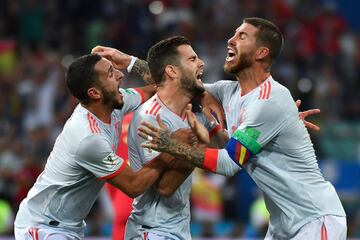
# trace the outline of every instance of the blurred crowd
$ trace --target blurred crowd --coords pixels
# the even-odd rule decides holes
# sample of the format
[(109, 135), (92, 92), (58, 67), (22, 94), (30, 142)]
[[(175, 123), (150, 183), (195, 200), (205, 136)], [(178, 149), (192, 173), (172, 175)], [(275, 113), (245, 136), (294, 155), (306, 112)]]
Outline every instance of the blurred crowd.
[[(205, 73), (202, 79), (208, 82), (231, 78), (223, 73), (222, 68), (226, 53), (226, 42), (244, 17), (257, 16), (269, 19), (279, 26), (285, 37), (285, 48), (272, 69), (274, 78), (288, 87), (295, 99), (300, 98), (302, 102), (301, 109), (320, 108), (322, 114), (310, 119), (323, 127), (320, 133), (311, 133), (318, 156), (325, 161), (350, 161), (359, 166), (360, 152), (360, 46), (359, 28), (352, 18), (354, 9), (342, 5), (341, 1), (325, 0), (160, 0), (0, 0), (0, 234), (12, 234), (13, 219), (19, 204), (43, 168), (55, 140), (66, 120), (77, 103), (68, 93), (64, 83), (66, 69), (73, 59), (89, 52), (96, 45), (111, 46), (145, 59), (147, 49), (162, 38), (174, 35), (184, 35), (189, 38), (195, 50), (205, 63)], [(255, 187), (244, 173), (228, 179), (198, 171), (194, 182), (193, 201), (193, 232), (195, 236), (211, 237), (219, 234), (231, 236), (262, 236), (268, 218), (261, 199)], [(343, 201), (349, 201), (348, 211), (349, 237), (360, 237), (360, 201), (344, 195)], [(89, 220), (89, 235), (107, 234), (97, 228), (102, 228), (101, 223), (109, 222), (108, 216), (99, 215), (93, 212)], [(129, 75), (123, 81), (123, 87), (137, 86), (143, 83), (135, 76)], [(101, 211), (103, 205), (98, 204), (93, 211)], [(354, 182), (360, 182), (360, 178), (353, 178)]]

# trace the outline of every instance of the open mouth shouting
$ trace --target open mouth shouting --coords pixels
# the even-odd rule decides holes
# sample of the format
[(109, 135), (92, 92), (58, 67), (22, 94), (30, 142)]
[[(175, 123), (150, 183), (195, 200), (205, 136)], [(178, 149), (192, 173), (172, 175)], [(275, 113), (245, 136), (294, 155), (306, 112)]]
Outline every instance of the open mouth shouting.
[(230, 62), (234, 60), (236, 56), (236, 54), (235, 50), (229, 47), (226, 49), (228, 49), (227, 53), (226, 62)]

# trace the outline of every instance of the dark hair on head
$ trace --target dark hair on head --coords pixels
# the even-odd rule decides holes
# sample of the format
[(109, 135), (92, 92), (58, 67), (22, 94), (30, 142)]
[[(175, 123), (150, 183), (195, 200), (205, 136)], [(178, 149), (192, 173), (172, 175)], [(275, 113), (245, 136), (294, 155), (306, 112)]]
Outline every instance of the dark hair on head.
[(284, 43), (284, 39), (282, 34), (278, 27), (275, 24), (268, 20), (260, 18), (254, 17), (250, 18), (246, 18), (242, 21), (245, 23), (251, 24), (251, 25), (255, 26), (258, 30), (256, 34), (256, 40), (258, 45), (263, 45), (270, 49), (270, 65), (277, 58), (281, 51)]
[(87, 92), (89, 88), (93, 87), (98, 82), (98, 76), (94, 68), (97, 62), (101, 60), (101, 56), (96, 54), (89, 54), (80, 57), (73, 62), (69, 67), (67, 73), (66, 80), (66, 84), (71, 94), (78, 99), (81, 103), (85, 104), (89, 103), (90, 99)]
[(191, 45), (189, 40), (182, 36), (174, 36), (169, 38), (162, 40), (154, 45), (150, 48), (147, 54), (147, 60), (149, 67), (150, 72), (152, 77), (157, 85), (161, 85), (164, 79), (164, 74), (166, 65), (172, 65), (179, 66), (179, 62), (178, 53), (177, 47), (184, 45)]

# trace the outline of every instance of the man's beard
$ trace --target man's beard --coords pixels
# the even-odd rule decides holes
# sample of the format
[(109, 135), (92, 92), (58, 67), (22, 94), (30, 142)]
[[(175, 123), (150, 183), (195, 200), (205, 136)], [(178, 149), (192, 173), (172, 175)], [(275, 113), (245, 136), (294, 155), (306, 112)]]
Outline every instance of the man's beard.
[(197, 83), (197, 79), (194, 80), (194, 77), (189, 76), (189, 74), (185, 74), (184, 70), (183, 72), (182, 70), (182, 76), (180, 80), (181, 82), (181, 88), (185, 90), (191, 94), (192, 96), (196, 96), (200, 95), (205, 91), (204, 87), (198, 84)]
[(112, 107), (112, 109), (122, 109), (124, 102), (118, 102), (115, 97), (117, 93), (111, 92), (104, 89), (102, 89), (103, 97), (103, 103), (108, 106)]
[(234, 74), (234, 75), (242, 71), (247, 68), (249, 68), (253, 64), (251, 59), (252, 53), (250, 52), (251, 53), (247, 52), (249, 53), (244, 53), (240, 54), (240, 56), (237, 60), (235, 65), (228, 65), (230, 64), (226, 62), (223, 67), (225, 72), (229, 74)]

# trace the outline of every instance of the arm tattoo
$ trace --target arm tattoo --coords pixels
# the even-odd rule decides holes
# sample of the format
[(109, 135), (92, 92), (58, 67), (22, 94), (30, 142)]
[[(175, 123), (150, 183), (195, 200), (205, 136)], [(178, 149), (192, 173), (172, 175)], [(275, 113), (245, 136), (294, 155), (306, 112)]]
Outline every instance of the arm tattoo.
[(181, 159), (187, 161), (196, 166), (200, 168), (203, 168), (204, 156), (204, 147), (193, 147), (187, 144), (178, 142), (174, 140), (172, 140), (170, 134), (168, 130), (160, 132), (160, 136), (157, 143), (157, 147), (159, 151), (166, 152), (172, 155), (176, 158)]
[(148, 83), (150, 84), (154, 83), (153, 79), (152, 79), (148, 65), (149, 64), (145, 61), (140, 59), (137, 59), (134, 64), (132, 71), (139, 75), (140, 77)]

